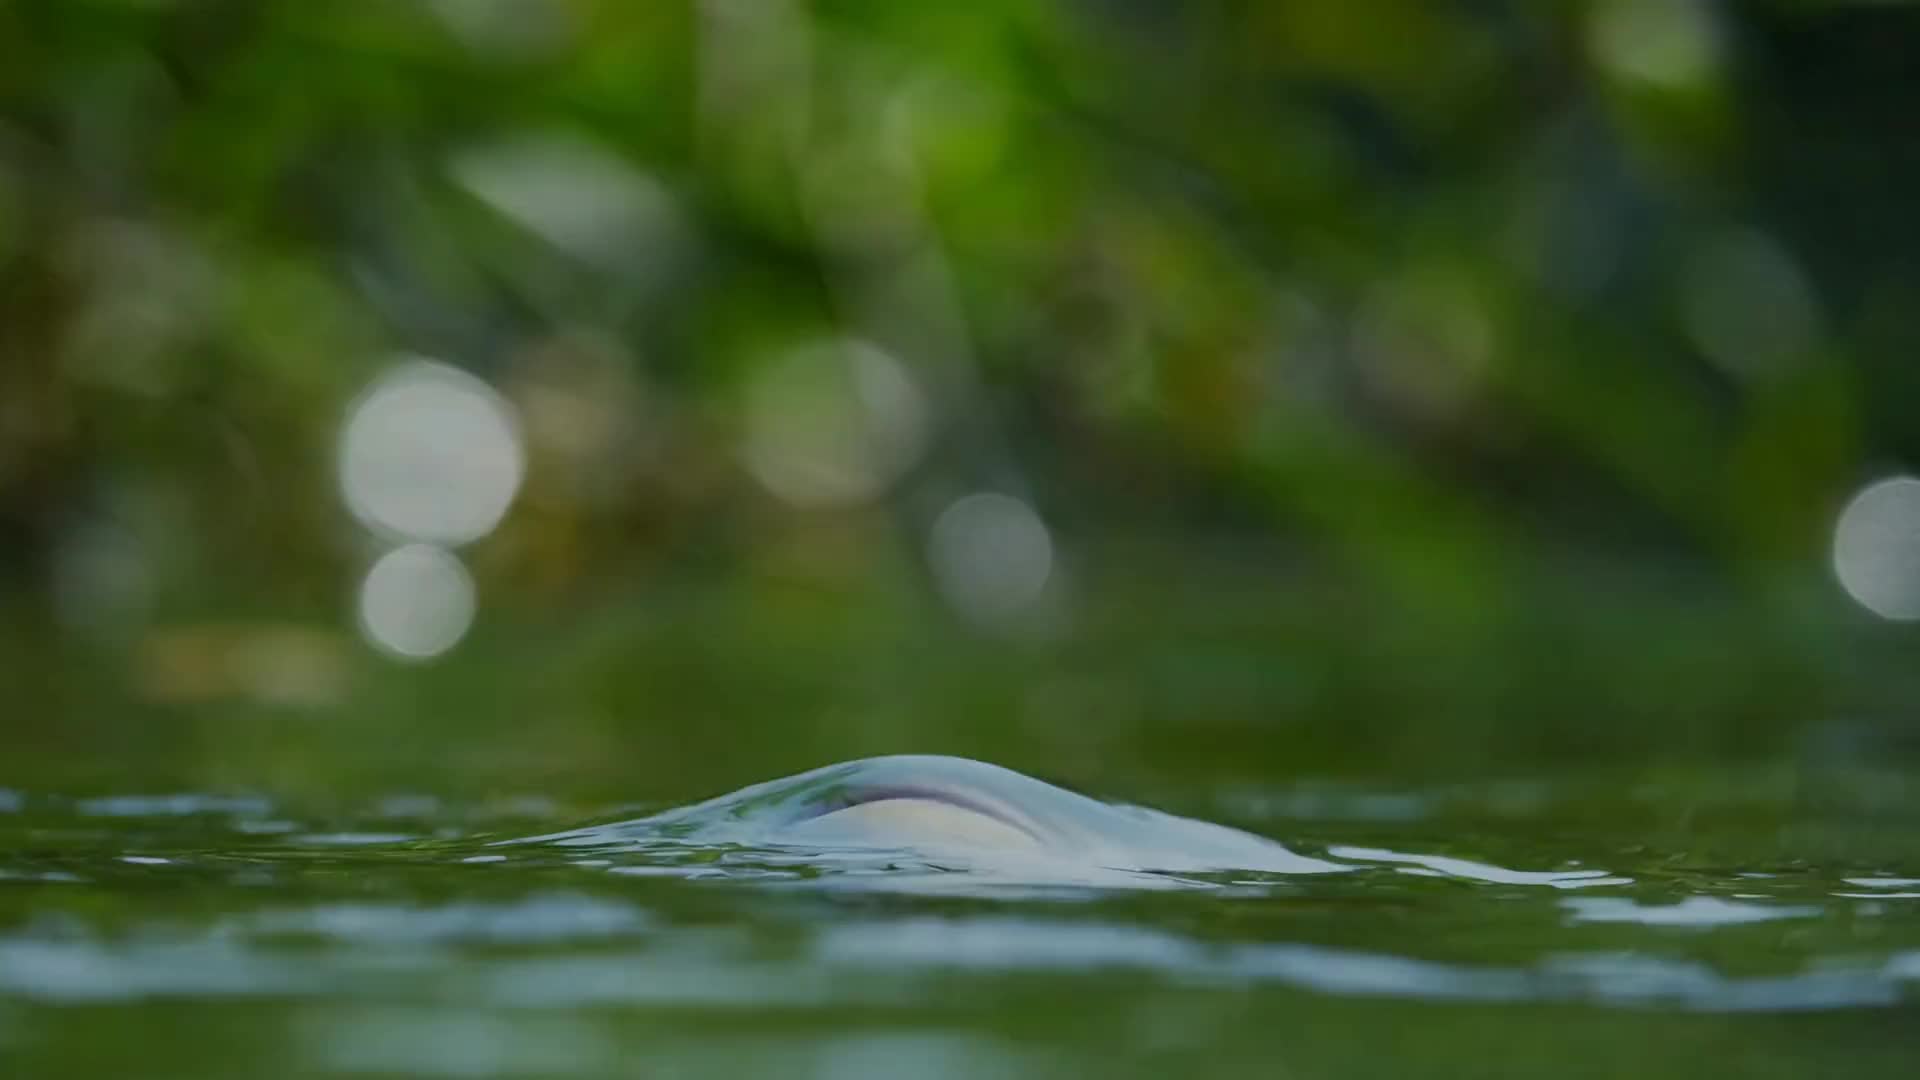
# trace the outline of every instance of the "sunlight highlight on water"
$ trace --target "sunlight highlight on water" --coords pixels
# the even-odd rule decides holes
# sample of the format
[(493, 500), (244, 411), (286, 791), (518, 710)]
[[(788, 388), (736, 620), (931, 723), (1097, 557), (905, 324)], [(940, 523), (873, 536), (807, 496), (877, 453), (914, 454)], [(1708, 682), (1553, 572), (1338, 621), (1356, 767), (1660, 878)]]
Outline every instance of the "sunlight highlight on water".
[(1819, 916), (1821, 909), (1814, 906), (1765, 904), (1707, 896), (1692, 896), (1671, 904), (1643, 904), (1629, 898), (1613, 897), (1577, 897), (1563, 901), (1577, 922), (1628, 922), (1648, 926), (1709, 927)]

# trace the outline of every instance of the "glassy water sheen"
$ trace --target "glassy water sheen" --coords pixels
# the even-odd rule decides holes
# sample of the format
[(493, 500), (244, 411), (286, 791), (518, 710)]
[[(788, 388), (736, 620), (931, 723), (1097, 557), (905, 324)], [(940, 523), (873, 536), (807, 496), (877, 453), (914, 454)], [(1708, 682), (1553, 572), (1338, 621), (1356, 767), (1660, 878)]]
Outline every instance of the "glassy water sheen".
[[(965, 1076), (1110, 1074), (1290, 1076), (1911, 1075), (1920, 1039), (1920, 867), (1852, 859), (1723, 862), (1712, 855), (1556, 824), (1551, 786), (1464, 792), (1285, 789), (1200, 796), (1181, 805), (1286, 843), (1159, 812), (1109, 806), (1004, 770), (951, 759), (887, 759), (821, 769), (676, 810), (581, 827), (534, 799), (457, 807), (406, 795), (324, 818), (262, 798), (185, 794), (78, 799), (0, 791), (0, 1056), (9, 1076)], [(945, 808), (902, 816), (861, 811), (880, 803)]]

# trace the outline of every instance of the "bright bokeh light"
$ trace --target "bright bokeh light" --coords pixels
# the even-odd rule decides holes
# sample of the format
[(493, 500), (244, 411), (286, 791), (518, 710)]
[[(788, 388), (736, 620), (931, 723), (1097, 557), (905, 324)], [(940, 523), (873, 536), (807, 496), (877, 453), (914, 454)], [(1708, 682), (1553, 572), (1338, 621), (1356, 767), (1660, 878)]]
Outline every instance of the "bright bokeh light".
[(457, 556), (442, 548), (427, 544), (410, 544), (387, 552), (367, 571), (359, 593), (359, 624), (367, 641), (399, 659), (429, 660), (451, 649), (467, 633), (476, 612), (476, 593), (473, 579)]
[(878, 496), (921, 457), (929, 433), (929, 408), (924, 394), (899, 362), (870, 344), (840, 341), (801, 348), (777, 360), (747, 387), (743, 457), (752, 475), (775, 496), (799, 506), (815, 507), (859, 503)]
[(524, 472), (523, 448), (511, 407), (482, 380), (445, 364), (418, 359), (407, 361), (380, 378), (353, 406), (342, 434), (339, 451), (339, 482), (348, 508), (370, 529), (401, 538), (452, 546), (467, 543), (486, 535), (498, 524), (514, 498)]
[(1833, 566), (1840, 584), (1852, 598), (1873, 613), (1889, 620), (1920, 620), (1920, 479), (1904, 476), (1880, 480), (1859, 491), (1842, 510), (1836, 526), (1833, 547)]
[(947, 600), (966, 617), (985, 623), (1005, 622), (1028, 611), (1041, 596), (1054, 570), (1054, 552), (1051, 534), (1037, 513), (1023, 500), (999, 493), (974, 493), (954, 501), (935, 520), (928, 543), (928, 558), (936, 581)]

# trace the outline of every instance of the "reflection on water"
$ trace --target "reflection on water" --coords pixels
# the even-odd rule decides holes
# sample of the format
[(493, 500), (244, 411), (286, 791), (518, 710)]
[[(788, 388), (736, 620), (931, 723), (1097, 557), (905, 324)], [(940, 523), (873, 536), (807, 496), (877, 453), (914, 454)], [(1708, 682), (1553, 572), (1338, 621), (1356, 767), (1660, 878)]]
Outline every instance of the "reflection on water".
[(1650, 926), (1673, 926), (1706, 927), (1818, 916), (1822, 909), (1813, 906), (1758, 903), (1707, 896), (1689, 896), (1675, 903), (1642, 904), (1628, 898), (1610, 897), (1582, 897), (1566, 900), (1563, 905), (1571, 910), (1575, 921), (1594, 922), (1630, 922)]
[[(559, 1008), (672, 1002), (740, 1007), (896, 1003), (899, 986), (964, 973), (984, 979), (1030, 973), (1076, 975), (1118, 971), (1217, 985), (1277, 985), (1335, 995), (1478, 1001), (1579, 1001), (1628, 1006), (1659, 1004), (1709, 1011), (1800, 1010), (1892, 1005), (1920, 976), (1920, 948), (1874, 957), (1831, 958), (1785, 974), (1730, 976), (1702, 963), (1647, 951), (1611, 950), (1548, 953), (1531, 966), (1452, 962), (1306, 943), (1233, 943), (1105, 919), (996, 915), (837, 919), (811, 927), (811, 948), (779, 959), (758, 955), (752, 931), (676, 928), (638, 905), (555, 893), (500, 905), (451, 904), (441, 907), (353, 904), (267, 910), (195, 930), (150, 928), (136, 940), (106, 940), (62, 921), (29, 928), (0, 942), (0, 993), (54, 1002), (265, 995), (328, 998), (407, 988), (438, 1000), (495, 1008)], [(557, 955), (488, 954), (482, 946), (541, 946)], [(313, 942), (329, 943), (331, 951), (315, 954)]]
[[(1263, 822), (1299, 848), (1275, 848), (1314, 873), (1059, 863), (1047, 850), (994, 859), (905, 847), (805, 846), (766, 824), (801, 822), (863, 782), (900, 781), (898, 771), (809, 774), (650, 818), (501, 843), (540, 830), (519, 810), (388, 798), (362, 814), (316, 818), (256, 796), (134, 795), (78, 800), (16, 795), (0, 825), (0, 1047), (66, 1061), (74, 1039), (164, 1009), (203, 1025), (254, 1023), (259, 1068), (292, 1054), (322, 1073), (474, 1076), (619, 1074), (635, 1054), (664, 1055), (681, 1074), (970, 1075), (1048, 1071), (1067, 1049), (1126, 1062), (1167, 1031), (1101, 1029), (1097, 1014), (1145, 1008), (1251, 1053), (1273, 1034), (1258, 1024), (1212, 1028), (1196, 1017), (1267, 1009), (1361, 1025), (1341, 1009), (1394, 1008), (1393, 1023), (1421, 1024), (1424, 1010), (1548, 1004), (1659, 1023), (1664, 1015), (1754, 1013), (1883, 1014), (1920, 996), (1920, 877), (1907, 865), (1686, 869), (1631, 837), (1588, 837), (1506, 863), (1526, 837), (1463, 833), (1435, 811), (1417, 822)], [(1013, 808), (1104, 812), (1057, 826), (1084, 838), (1137, 822), (1155, 843), (1190, 835), (1225, 844), (1205, 823), (1100, 804), (1026, 778), (960, 771)], [(180, 1076), (205, 1068), (206, 1045), (188, 1040), (155, 1049)], [(1588, 1013), (1526, 1014), (1539, 1033)], [(1036, 1043), (1028, 1026), (1038, 1015), (1068, 1027)], [(65, 1029), (60, 1019), (83, 1006), (94, 1026)], [(1375, 1051), (1357, 1034), (1344, 1045), (1351, 1061)], [(692, 1036), (701, 1025), (732, 1032), (724, 1041)], [(683, 1030), (669, 1016), (706, 1018)]]
[(1417, 869), (1401, 868), (1401, 873), (1459, 877), (1496, 884), (1543, 885), (1564, 889), (1631, 883), (1631, 879), (1612, 875), (1605, 871), (1588, 869), (1564, 871), (1519, 871), (1458, 858), (1397, 852), (1387, 850), (1352, 847), (1336, 847), (1329, 853), (1348, 859), (1413, 864)]
[(367, 902), (324, 904), (299, 909), (263, 911), (221, 926), (222, 936), (234, 934), (266, 936), (291, 935), (326, 938), (348, 943), (383, 943), (418, 945), (454, 942), (522, 943), (615, 938), (634, 935), (649, 925), (644, 913), (630, 905), (573, 894), (538, 894), (506, 903), (455, 902), (429, 909)]

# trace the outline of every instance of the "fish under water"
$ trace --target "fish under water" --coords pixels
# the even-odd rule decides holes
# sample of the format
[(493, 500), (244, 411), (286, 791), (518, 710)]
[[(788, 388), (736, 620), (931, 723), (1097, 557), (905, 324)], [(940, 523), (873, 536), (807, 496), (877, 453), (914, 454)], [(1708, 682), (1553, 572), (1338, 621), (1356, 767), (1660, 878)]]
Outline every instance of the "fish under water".
[(1026, 884), (1180, 886), (1182, 873), (1240, 871), (1283, 874), (1327, 873), (1355, 869), (1350, 865), (1301, 855), (1272, 840), (1234, 828), (1138, 806), (1104, 802), (993, 764), (951, 756), (897, 755), (844, 762), (746, 787), (730, 794), (634, 820), (584, 828), (518, 841), (560, 845), (658, 850), (661, 846), (736, 847), (779, 855), (800, 852), (815, 862), (879, 855), (912, 856), (910, 864), (889, 863), (880, 869), (925, 871)]

